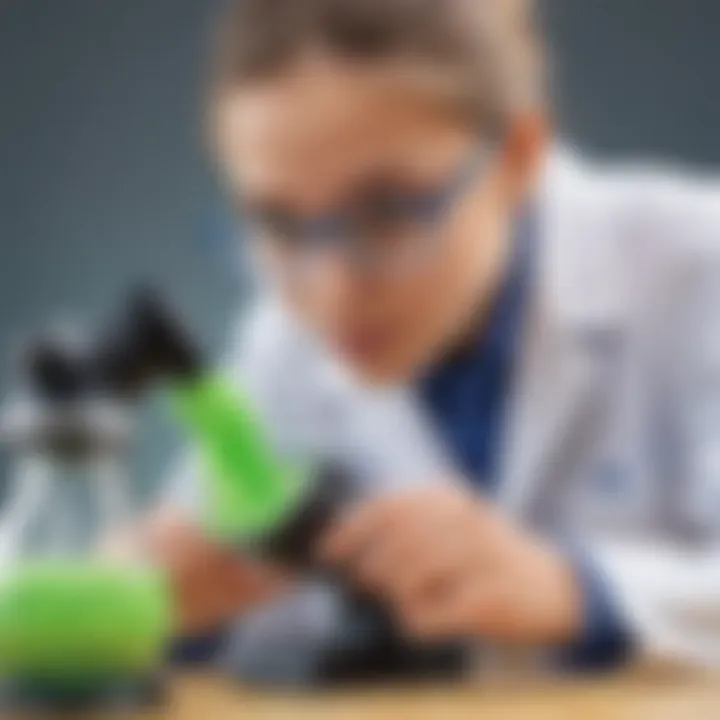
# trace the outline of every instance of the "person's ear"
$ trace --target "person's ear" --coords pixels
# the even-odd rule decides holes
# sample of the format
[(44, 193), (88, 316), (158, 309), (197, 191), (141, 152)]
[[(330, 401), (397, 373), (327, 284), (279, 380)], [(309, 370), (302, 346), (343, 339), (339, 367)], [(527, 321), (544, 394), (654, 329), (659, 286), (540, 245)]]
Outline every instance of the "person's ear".
[(538, 180), (547, 152), (550, 141), (550, 130), (547, 117), (540, 113), (527, 113), (516, 120), (506, 138), (503, 156), (503, 186), (511, 204), (521, 204), (532, 192)]

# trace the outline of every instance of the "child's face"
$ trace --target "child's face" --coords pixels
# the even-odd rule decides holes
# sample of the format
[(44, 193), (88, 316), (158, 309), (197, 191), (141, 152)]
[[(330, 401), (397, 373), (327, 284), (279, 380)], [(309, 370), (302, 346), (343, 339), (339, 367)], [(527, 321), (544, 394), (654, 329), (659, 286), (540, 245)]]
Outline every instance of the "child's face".
[[(527, 172), (501, 148), (485, 163), (480, 162), (441, 213), (418, 214), (416, 200), (437, 196), (447, 190), (482, 147), (476, 135), (458, 119), (382, 71), (319, 63), (304, 66), (291, 75), (228, 92), (219, 104), (217, 116), (218, 147), (229, 184), (247, 216), (257, 220), (256, 241), (289, 310), (334, 350), (351, 370), (371, 383), (403, 382), (412, 378), (452, 344), (460, 341), (495, 289), (506, 261), (510, 225), (526, 177), (515, 177)], [(313, 220), (330, 216), (352, 221), (340, 227), (353, 230), (338, 245), (332, 231), (309, 232)]]

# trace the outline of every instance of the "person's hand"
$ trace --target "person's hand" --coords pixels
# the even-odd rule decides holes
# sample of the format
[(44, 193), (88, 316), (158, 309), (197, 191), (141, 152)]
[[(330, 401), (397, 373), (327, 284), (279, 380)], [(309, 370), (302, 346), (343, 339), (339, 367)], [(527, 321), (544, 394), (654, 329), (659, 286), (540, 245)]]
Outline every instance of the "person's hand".
[(480, 637), (497, 641), (542, 644), (569, 642), (579, 635), (583, 624), (581, 592), (570, 563), (551, 547), (517, 529), (486, 502), (455, 486), (445, 486), (373, 501), (351, 513), (330, 530), (319, 546), (323, 560), (343, 569), (352, 580), (389, 601), (410, 634), (423, 638)]
[(178, 512), (168, 509), (153, 517), (149, 522), (120, 538), (114, 538), (105, 548), (105, 555), (117, 558), (137, 555), (141, 558), (148, 558), (166, 571), (170, 580), (176, 605), (178, 632), (191, 635), (216, 629), (239, 614), (273, 598), (282, 592), (289, 581), (282, 571), (242, 556), (235, 550), (224, 548), (209, 541), (198, 527)]

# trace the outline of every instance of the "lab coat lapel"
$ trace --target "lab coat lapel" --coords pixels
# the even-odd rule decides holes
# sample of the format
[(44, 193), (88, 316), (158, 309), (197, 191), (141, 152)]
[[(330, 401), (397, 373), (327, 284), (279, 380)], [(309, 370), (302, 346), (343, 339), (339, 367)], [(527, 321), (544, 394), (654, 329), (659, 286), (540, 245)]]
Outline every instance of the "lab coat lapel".
[(588, 190), (575, 175), (571, 160), (560, 154), (550, 161), (543, 188), (539, 212), (536, 280), (515, 384), (510, 402), (501, 473), (500, 501), (510, 513), (542, 526), (553, 526), (553, 515), (557, 513), (563, 487), (577, 478), (602, 434), (600, 427), (606, 421), (611, 400), (608, 393), (613, 381), (615, 341), (622, 326), (623, 292), (618, 276), (614, 249), (583, 209)]
[(538, 327), (527, 341), (525, 366), (521, 371), (511, 403), (510, 421), (503, 456), (500, 502), (515, 516), (526, 518), (539, 525), (551, 525), (562, 484), (575, 477), (592, 452), (593, 444), (600, 435), (599, 426), (605, 416), (606, 403), (603, 392), (603, 374), (608, 371), (604, 361), (570, 334), (552, 332)]

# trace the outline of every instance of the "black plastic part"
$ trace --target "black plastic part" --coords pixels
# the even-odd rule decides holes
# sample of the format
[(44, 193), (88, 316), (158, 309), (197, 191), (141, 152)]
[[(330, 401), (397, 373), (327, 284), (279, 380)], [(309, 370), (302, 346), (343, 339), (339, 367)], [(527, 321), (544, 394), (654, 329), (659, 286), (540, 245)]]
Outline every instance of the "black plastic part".
[(36, 394), (43, 399), (52, 402), (66, 402), (74, 400), (83, 395), (87, 388), (90, 378), (88, 358), (81, 353), (74, 347), (57, 339), (45, 338), (30, 347), (26, 355), (27, 376), (31, 387)]
[(79, 714), (92, 713), (122, 713), (144, 713), (162, 708), (167, 702), (167, 677), (159, 674), (153, 677), (96, 681), (71, 685), (38, 680), (11, 678), (0, 678), (0, 716), (6, 717), (15, 715), (46, 718), (59, 717), (75, 717)]
[(328, 647), (315, 670), (316, 683), (321, 686), (384, 685), (396, 683), (420, 685), (426, 683), (449, 682), (459, 682), (467, 678), (471, 666), (472, 652), (467, 644), (452, 641), (430, 644), (414, 643), (400, 633), (387, 612), (377, 603), (350, 597), (348, 601), (349, 611), (356, 621), (367, 627), (366, 635), (353, 644), (338, 643)]
[(94, 363), (101, 385), (117, 394), (126, 395), (135, 395), (155, 380), (164, 378), (189, 379), (200, 373), (203, 366), (201, 354), (184, 329), (163, 304), (158, 294), (151, 290), (143, 290), (133, 297), (124, 315), (116, 325), (112, 326), (97, 348)]
[(39, 398), (50, 403), (69, 403), (94, 395), (121, 397), (134, 397), (159, 378), (189, 379), (201, 372), (203, 364), (200, 352), (182, 326), (164, 305), (158, 293), (148, 289), (135, 293), (119, 318), (109, 324), (99, 336), (81, 347), (70, 338), (49, 334), (39, 339), (28, 351), (25, 358), (25, 372), (31, 391)]
[(379, 603), (362, 600), (348, 595), (339, 598), (341, 605), (334, 612), (331, 626), (324, 631), (312, 630), (308, 632), (302, 627), (283, 627), (282, 614), (278, 619), (280, 628), (264, 638), (260, 636), (249, 641), (242, 626), (238, 629), (236, 643), (233, 637), (221, 647), (220, 664), (247, 689), (310, 691), (314, 689), (341, 689), (386, 686), (395, 684), (420, 686), (427, 683), (461, 682), (467, 678), (472, 667), (472, 651), (466, 644), (447, 642), (438, 644), (416, 643), (405, 637), (387, 620), (392, 620)]
[[(371, 595), (354, 590), (340, 574), (318, 567), (312, 553), (320, 538), (333, 520), (355, 499), (352, 486), (346, 474), (336, 467), (329, 467), (318, 475), (305, 502), (280, 530), (252, 548), (262, 556), (280, 563), (313, 571), (341, 589), (343, 610), (348, 621), (340, 636), (329, 644), (316, 648), (308, 661), (314, 665), (305, 676), (304, 682), (321, 686), (354, 685), (368, 683), (446, 681), (459, 680), (466, 675), (469, 665), (469, 651), (465, 644), (454, 642), (434, 644), (420, 644), (411, 642), (385, 604)], [(283, 684), (283, 679), (271, 674), (263, 678), (252, 672), (254, 682), (271, 685)], [(288, 653), (295, 652), (296, 648), (288, 647)]]
[(353, 488), (346, 474), (336, 467), (329, 466), (319, 473), (310, 485), (310, 489), (304, 500), (287, 519), (284, 525), (273, 533), (260, 539), (251, 548), (258, 554), (274, 562), (304, 569), (310, 569), (315, 565), (314, 550), (317, 543), (332, 522), (353, 499)]

